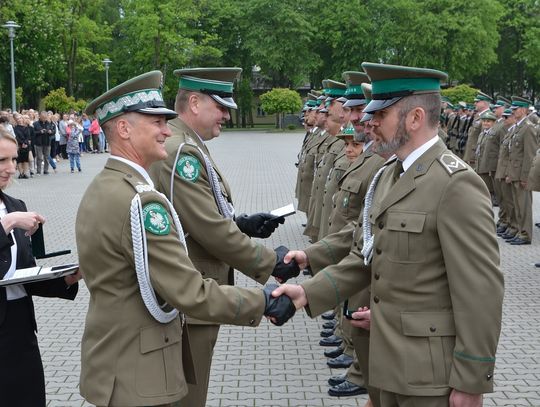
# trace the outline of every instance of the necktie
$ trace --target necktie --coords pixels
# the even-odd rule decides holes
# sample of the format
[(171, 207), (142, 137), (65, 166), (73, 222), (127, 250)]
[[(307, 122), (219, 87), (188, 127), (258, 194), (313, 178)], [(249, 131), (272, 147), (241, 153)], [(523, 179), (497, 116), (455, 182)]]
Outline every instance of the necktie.
[(401, 160), (397, 160), (396, 163), (394, 170), (393, 177), (394, 183), (398, 181), (399, 180), (402, 173), (404, 172), (403, 169), (402, 161)]

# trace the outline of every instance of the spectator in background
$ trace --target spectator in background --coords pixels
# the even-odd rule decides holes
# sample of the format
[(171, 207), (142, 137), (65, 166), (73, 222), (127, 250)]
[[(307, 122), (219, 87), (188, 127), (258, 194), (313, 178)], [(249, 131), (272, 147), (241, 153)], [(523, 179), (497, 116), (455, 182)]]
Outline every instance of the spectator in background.
[(19, 172), (18, 179), (26, 179), (30, 177), (30, 167), (29, 165), (31, 138), (33, 130), (29, 125), (27, 120), (20, 114), (15, 114), (16, 125), (14, 131), (18, 145), (17, 168)]
[(91, 134), (92, 140), (92, 152), (95, 153), (101, 153), (102, 151), (100, 148), (99, 142), (99, 138), (101, 131), (97, 118), (94, 118), (91, 123), (89, 130)]
[(14, 130), (12, 125), (10, 122), (10, 114), (6, 111), (0, 111), (0, 125), (12, 135), (15, 136)]
[(71, 173), (74, 173), (74, 168), (76, 165), (79, 172), (83, 171), (81, 168), (80, 157), (81, 153), (80, 152), (79, 138), (81, 135), (81, 129), (77, 126), (76, 122), (70, 119), (68, 122), (69, 132), (66, 148), (67, 153), (69, 158), (70, 164)]
[(66, 148), (68, 136), (67, 132), (68, 124), (67, 126), (68, 119), (68, 115), (64, 113), (62, 116), (62, 120), (59, 121), (58, 126), (59, 131), (60, 135), (59, 144), (59, 154), (61, 158), (66, 159), (68, 158)]
[(35, 136), (35, 150), (37, 159), (36, 160), (36, 174), (41, 174), (41, 170), (43, 165), (43, 174), (48, 176), (49, 163), (48, 158), (50, 154), (50, 148), (51, 138), (54, 138), (55, 132), (55, 127), (53, 123), (48, 120), (48, 115), (46, 111), (42, 111), (39, 116), (39, 120), (33, 124)]
[(82, 117), (82, 121), (81, 123), (83, 128), (82, 133), (84, 141), (84, 151), (87, 152), (91, 152), (92, 150), (90, 145), (90, 141), (91, 135), (90, 130), (91, 122), (86, 113), (83, 113)]

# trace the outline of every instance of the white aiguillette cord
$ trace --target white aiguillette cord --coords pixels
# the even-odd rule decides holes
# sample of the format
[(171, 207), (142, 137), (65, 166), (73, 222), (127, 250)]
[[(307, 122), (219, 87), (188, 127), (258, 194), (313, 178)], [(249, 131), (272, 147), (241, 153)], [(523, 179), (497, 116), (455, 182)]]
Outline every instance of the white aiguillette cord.
[(167, 312), (163, 309), (169, 304), (165, 303), (160, 306), (151, 283), (149, 271), (147, 242), (144, 221), (143, 210), (140, 196), (140, 192), (147, 191), (155, 192), (164, 198), (168, 205), (179, 236), (180, 241), (187, 253), (187, 247), (182, 227), (177, 214), (169, 200), (162, 194), (145, 184), (144, 188), (137, 188), (138, 192), (131, 201), (130, 214), (134, 258), (136, 273), (142, 299), (149, 313), (159, 322), (164, 324), (172, 321), (180, 314), (183, 326), (185, 322), (184, 314), (175, 309)]

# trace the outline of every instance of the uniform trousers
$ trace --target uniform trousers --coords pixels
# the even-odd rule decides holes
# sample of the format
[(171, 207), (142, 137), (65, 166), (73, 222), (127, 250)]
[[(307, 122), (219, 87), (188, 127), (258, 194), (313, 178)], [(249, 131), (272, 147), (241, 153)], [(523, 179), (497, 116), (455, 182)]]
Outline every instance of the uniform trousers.
[(449, 407), (449, 395), (441, 396), (407, 396), (381, 390), (380, 393), (381, 407)]
[(214, 347), (217, 341), (220, 325), (212, 325), (188, 324), (190, 344), (197, 382), (196, 386), (188, 383), (188, 394), (178, 403), (172, 405), (180, 407), (205, 407), (206, 403), (212, 359)]
[(34, 330), (31, 303), (27, 297), (15, 300), (7, 301), (5, 318), (0, 327), (0, 405), (12, 407), (42, 407), (46, 406), (45, 393), (45, 384), (43, 368), (37, 340)]
[(358, 362), (358, 367), (362, 374), (363, 386), (367, 388), (369, 396), (374, 407), (381, 407), (380, 392), (378, 388), (369, 385), (369, 360), (370, 338), (369, 334), (366, 330), (364, 334), (353, 334), (353, 341)]
[(483, 174), (479, 174), (479, 175), (482, 179), (486, 185), (491, 195), (492, 193), (493, 195), (494, 189), (492, 179), (492, 177), (488, 174), (490, 173), (481, 173)]
[(499, 222), (497, 222), (498, 225), (503, 224), (507, 224), (507, 216), (508, 216), (504, 207), (502, 204), (503, 199), (502, 197), (502, 193), (501, 180), (497, 179), (493, 176), (491, 176), (492, 180), (494, 194), (498, 204), (499, 204)]
[[(518, 229), (513, 198), (512, 185), (511, 183), (507, 183), (502, 179), (500, 183), (502, 196), (502, 201), (500, 201), (500, 207), (504, 207), (505, 218), (500, 221), (507, 226), (507, 230), (509, 234), (513, 234), (517, 233)], [(500, 217), (500, 211), (499, 214)]]
[(532, 192), (527, 190), (522, 187), (519, 181), (514, 181), (512, 184), (513, 199), (514, 203), (519, 237), (524, 240), (531, 241), (532, 237)]

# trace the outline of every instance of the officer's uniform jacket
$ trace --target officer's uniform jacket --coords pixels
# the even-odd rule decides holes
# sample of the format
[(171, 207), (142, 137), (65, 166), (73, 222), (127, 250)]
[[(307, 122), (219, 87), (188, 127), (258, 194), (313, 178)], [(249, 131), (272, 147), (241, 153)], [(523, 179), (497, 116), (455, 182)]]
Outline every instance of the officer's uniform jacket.
[(324, 188), (323, 201), (321, 211), (319, 231), (319, 239), (320, 239), (328, 234), (329, 223), (329, 219), (334, 209), (333, 199), (339, 187), (339, 181), (347, 169), (351, 164), (345, 154), (344, 149), (335, 159), (333, 166), (328, 175)]
[[(165, 142), (168, 158), (152, 165), (149, 172), (158, 190), (166, 195), (172, 201), (180, 219), (186, 235), (189, 257), (204, 278), (212, 278), (220, 284), (234, 285), (233, 269), (237, 269), (263, 285), (275, 267), (276, 256), (274, 251), (262, 245), (241, 232), (234, 221), (223, 217), (220, 213), (208, 180), (208, 176), (203, 157), (197, 147), (201, 149), (210, 159), (219, 179), (222, 192), (227, 201), (232, 202), (230, 189), (225, 179), (211, 158), (206, 146), (195, 132), (178, 118), (168, 121), (173, 134)], [(178, 163), (183, 159), (197, 160), (199, 164), (199, 177), (192, 181), (183, 178), (178, 171)], [(174, 188), (172, 200), (170, 194), (172, 170), (174, 173)], [(185, 143), (176, 163), (177, 150), (182, 143)], [(193, 319), (188, 317), (188, 323), (206, 323)]]
[(348, 223), (357, 220), (361, 212), (365, 195), (369, 187), (371, 180), (380, 167), (384, 164), (384, 159), (373, 153), (370, 147), (362, 153), (351, 165), (339, 181), (339, 190), (334, 197), (334, 209), (328, 221), (330, 234), (337, 232), (343, 228)]
[(479, 136), (482, 130), (481, 121), (479, 117), (482, 112), (477, 115), (475, 115), (471, 126), (469, 130), (466, 144), (464, 152), (463, 160), (468, 163), (475, 162), (475, 155)]
[(363, 263), (361, 227), (355, 229), (353, 249), (339, 264), (327, 267), (303, 284), (309, 303), (308, 312), (313, 316), (320, 314), (371, 283), (370, 384), (387, 391), (405, 395), (430, 396), (446, 395), (453, 388), (470, 393), (492, 392), (495, 355), (501, 324), (503, 289), (503, 277), (499, 269), (499, 255), (489, 193), (484, 183), (472, 169), (447, 150), (441, 141), (437, 141), (394, 183), (394, 163), (387, 168), (378, 182), (369, 217), (375, 240), (371, 269)]
[(530, 170), (528, 180), (528, 189), (532, 191), (540, 191), (540, 148), (537, 151)]
[(324, 193), (324, 189), (327, 178), (334, 164), (335, 159), (344, 149), (344, 141), (338, 138), (329, 135), (327, 139), (320, 146), (318, 155), (316, 171), (311, 190), (311, 196), (308, 215), (307, 225), (303, 235), (318, 237)]
[(309, 204), (311, 196), (311, 192), (315, 171), (315, 163), (318, 145), (327, 138), (327, 133), (323, 130), (317, 127), (314, 131), (310, 142), (306, 146), (303, 156), (300, 161), (301, 165), (301, 170), (299, 176), (298, 199), (298, 210), (307, 213), (309, 209)]
[(302, 144), (300, 151), (298, 155), (298, 161), (296, 165), (298, 170), (297, 173), (297, 179), (295, 189), (295, 197), (299, 200), (300, 191), (302, 168), (304, 166), (305, 162), (306, 149), (313, 140), (313, 135), (317, 127), (313, 127), (307, 131)]
[(498, 131), (501, 137), (497, 167), (495, 174), (495, 178), (504, 181), (508, 173), (509, 157), (509, 147), (511, 138), (513, 134), (513, 130), (515, 126), (511, 127), (505, 124)]
[(83, 197), (77, 214), (76, 233), (80, 270), (90, 293), (90, 299), (82, 341), (80, 390), (83, 397), (94, 405), (137, 406), (172, 403), (187, 394), (186, 377), (194, 377), (188, 341), (179, 316), (169, 323), (159, 323), (150, 314), (143, 303), (135, 270), (130, 214), (131, 201), (140, 187), (147, 191), (140, 194), (143, 207), (151, 202), (160, 205), (171, 231), (160, 235), (146, 231), (149, 272), (152, 285), (158, 297), (179, 310), (194, 317), (216, 322), (250, 326), (259, 324), (265, 306), (265, 300), (260, 290), (231, 287), (219, 287), (214, 280), (204, 280), (193, 266), (180, 242), (177, 231), (165, 199), (149, 188), (146, 179), (128, 164), (110, 157), (105, 167), (90, 184)]
[(479, 137), (477, 148), (476, 169), (477, 173), (482, 174), (494, 173), (496, 171), (500, 146), (500, 138), (499, 140), (500, 133), (496, 130), (500, 123), (495, 123), (491, 129), (485, 130), (482, 131)]
[(538, 143), (535, 130), (532, 124), (525, 118), (515, 125), (515, 127), (509, 144), (509, 164), (507, 174), (511, 181), (520, 181), (525, 182), (527, 181), (531, 166), (538, 147)]

